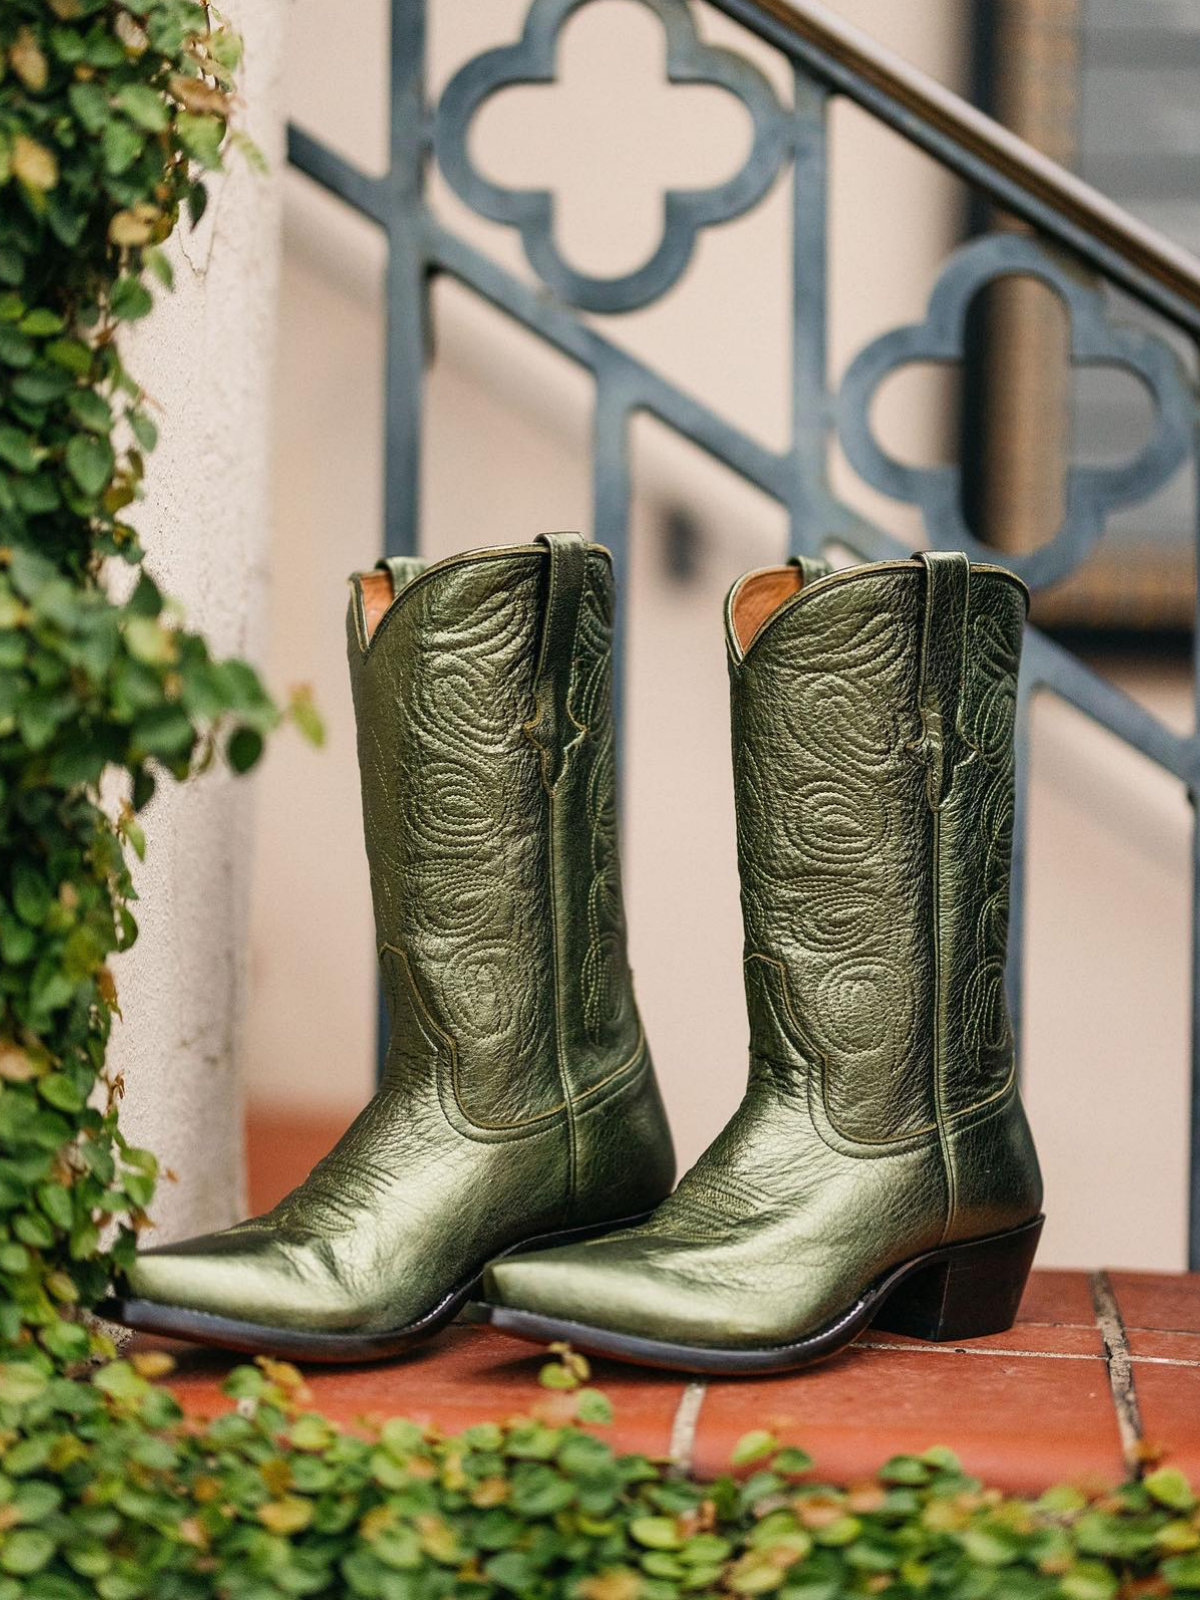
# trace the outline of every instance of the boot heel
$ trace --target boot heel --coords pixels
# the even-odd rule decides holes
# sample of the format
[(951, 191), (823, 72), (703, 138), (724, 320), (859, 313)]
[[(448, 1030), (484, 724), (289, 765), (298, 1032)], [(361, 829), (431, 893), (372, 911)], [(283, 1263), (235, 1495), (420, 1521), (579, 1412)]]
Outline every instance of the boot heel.
[(1037, 1247), (1044, 1219), (1040, 1217), (1020, 1228), (979, 1241), (951, 1247), (926, 1266), (917, 1269), (898, 1285), (872, 1323), (877, 1329), (935, 1342), (962, 1340), (1003, 1332), (1013, 1325)]

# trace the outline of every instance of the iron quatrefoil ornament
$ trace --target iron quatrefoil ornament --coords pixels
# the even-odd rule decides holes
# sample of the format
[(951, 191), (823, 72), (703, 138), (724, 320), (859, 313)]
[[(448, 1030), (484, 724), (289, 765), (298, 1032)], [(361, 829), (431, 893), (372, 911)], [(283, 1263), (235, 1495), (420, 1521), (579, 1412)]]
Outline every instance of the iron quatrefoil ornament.
[(1079, 567), (1104, 531), (1109, 515), (1120, 507), (1143, 502), (1171, 478), (1189, 453), (1194, 408), (1185, 376), (1175, 355), (1159, 338), (1109, 321), (1104, 294), (1084, 281), (1073, 267), (1027, 236), (1005, 232), (973, 240), (950, 256), (930, 297), (925, 321), (891, 330), (867, 345), (855, 358), (844, 376), (838, 399), (838, 432), (849, 462), (867, 483), (891, 497), (919, 507), (933, 547), (964, 550), (972, 560), (993, 561), (996, 552), (973, 536), (963, 516), (959, 465), (916, 466), (899, 462), (881, 447), (872, 430), (869, 411), (880, 384), (892, 373), (911, 363), (955, 364), (963, 359), (965, 318), (972, 300), (990, 281), (1017, 274), (1039, 280), (1061, 298), (1069, 316), (1071, 366), (1108, 365), (1126, 369), (1144, 385), (1154, 405), (1154, 428), (1143, 449), (1125, 463), (1071, 465), (1067, 471), (1063, 522), (1051, 540), (1027, 554), (1005, 553), (1004, 562), (1033, 589), (1051, 585)]
[(638, 0), (658, 17), (666, 34), (666, 81), (678, 85), (711, 85), (733, 94), (745, 108), (753, 125), (750, 151), (742, 167), (726, 181), (708, 188), (667, 190), (663, 197), (663, 234), (651, 257), (635, 270), (618, 276), (593, 276), (570, 267), (556, 246), (554, 194), (549, 189), (505, 187), (482, 176), (467, 149), (471, 124), (485, 100), (512, 86), (553, 84), (559, 35), (570, 18), (591, 0), (533, 0), (520, 41), (485, 52), (462, 67), (443, 91), (434, 123), (435, 148), (440, 168), (454, 192), (478, 214), (517, 229), (533, 269), (562, 302), (585, 310), (610, 313), (633, 311), (661, 297), (678, 281), (690, 261), (700, 230), (743, 215), (766, 195), (788, 147), (788, 120), (766, 77), (745, 58), (701, 40), (686, 0)]

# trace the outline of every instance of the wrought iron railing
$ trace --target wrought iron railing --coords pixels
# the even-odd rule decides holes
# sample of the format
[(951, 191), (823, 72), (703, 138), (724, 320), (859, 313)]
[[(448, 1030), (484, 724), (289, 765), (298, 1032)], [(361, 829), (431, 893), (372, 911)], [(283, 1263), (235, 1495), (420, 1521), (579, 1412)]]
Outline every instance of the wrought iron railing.
[[(661, 244), (638, 270), (612, 277), (588, 276), (569, 265), (556, 249), (550, 193), (501, 187), (477, 170), (467, 140), (473, 117), (490, 95), (510, 85), (553, 81), (558, 35), (569, 18), (592, 0), (531, 0), (521, 37), (469, 60), (430, 105), (426, 89), (426, 0), (392, 0), (390, 166), (382, 177), (367, 175), (298, 128), (290, 132), (289, 157), (301, 170), (378, 224), (387, 234), (386, 545), (390, 554), (417, 550), (422, 396), (429, 290), (438, 274), (455, 279), (590, 373), (594, 386), (593, 463), (594, 526), (621, 566), (625, 563), (630, 499), (629, 436), (635, 414), (649, 413), (786, 507), (796, 553), (839, 544), (868, 559), (895, 552), (895, 541), (844, 502), (830, 485), (829, 458), (836, 440), (866, 483), (920, 509), (929, 544), (989, 558), (963, 519), (958, 467), (902, 465), (881, 446), (872, 430), (869, 405), (883, 378), (909, 363), (961, 361), (967, 306), (988, 283), (1014, 275), (1038, 279), (1059, 297), (1070, 318), (1070, 361), (1122, 367), (1142, 381), (1155, 407), (1150, 439), (1128, 464), (1069, 467), (1061, 527), (1037, 550), (1005, 557), (1036, 591), (1080, 568), (1116, 509), (1146, 502), (1190, 460), (1200, 466), (1200, 409), (1192, 382), (1166, 339), (1112, 322), (1106, 284), (1123, 290), (1193, 342), (1200, 340), (1200, 264), (946, 90), (809, 0), (704, 0), (780, 51), (792, 64), (795, 96), (785, 105), (751, 60), (701, 40), (691, 0), (640, 0), (665, 28), (669, 80), (718, 84), (742, 101), (754, 129), (749, 156), (735, 177), (710, 189), (668, 192)], [(689, 264), (699, 231), (741, 215), (759, 202), (785, 167), (792, 186), (792, 418), (788, 447), (770, 450), (607, 338), (581, 312), (623, 312), (647, 305), (670, 292)], [(827, 376), (826, 242), (829, 111), (838, 97), (855, 102), (1021, 222), (1026, 229), (988, 232), (957, 249), (944, 264), (922, 322), (889, 331), (858, 353), (833, 394)], [(1018, 699), (1021, 756), (1027, 757), (1031, 699), (1041, 691), (1061, 697), (1182, 783), (1193, 803), (1200, 786), (1200, 736), (1177, 733), (1036, 629), (1027, 644)], [(440, 221), (425, 196), (431, 162), (470, 209), (518, 231), (541, 287), (531, 287)], [(1200, 1268), (1200, 992), (1194, 956), (1200, 947), (1200, 840), (1193, 826), (1189, 1263)], [(1028, 760), (1022, 758), (1014, 848), (1010, 997), (1019, 1030)]]

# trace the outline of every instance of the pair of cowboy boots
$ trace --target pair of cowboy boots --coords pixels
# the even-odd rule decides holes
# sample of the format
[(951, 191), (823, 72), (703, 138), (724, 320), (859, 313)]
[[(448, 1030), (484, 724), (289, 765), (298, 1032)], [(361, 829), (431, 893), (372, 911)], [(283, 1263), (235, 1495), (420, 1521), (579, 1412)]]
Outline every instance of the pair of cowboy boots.
[(564, 533), (525, 546), (483, 549), (431, 565), (398, 558), (352, 580), (349, 645), (377, 938), (392, 1028), (381, 1087), (333, 1151), (272, 1212), (217, 1234), (141, 1253), (108, 1314), (127, 1325), (235, 1348), (330, 1362), (397, 1355), (482, 1295), (494, 1324), (517, 1335), (672, 1368), (738, 1374), (798, 1367), (839, 1349), (867, 1324), (932, 1340), (1001, 1332), (1012, 1323), (1041, 1229), (1039, 1168), (1018, 1092), (1004, 994), (1016, 672), (1028, 596), (1011, 573), (942, 553), (833, 571), (810, 559), (750, 573), (733, 586), (726, 608), (750, 1049), (750, 1082), (737, 1114), (673, 1192), (674, 1153), (627, 967), (617, 840), (611, 677), (612, 570), (606, 550)]

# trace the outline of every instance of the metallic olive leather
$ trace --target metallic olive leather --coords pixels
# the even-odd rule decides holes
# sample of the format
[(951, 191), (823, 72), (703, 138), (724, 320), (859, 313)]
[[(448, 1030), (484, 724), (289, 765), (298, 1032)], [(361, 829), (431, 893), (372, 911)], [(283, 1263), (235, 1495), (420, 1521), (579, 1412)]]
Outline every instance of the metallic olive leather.
[(135, 1296), (275, 1327), (368, 1333), (402, 1327), (427, 1313), (500, 1251), (541, 1234), (626, 1219), (652, 1210), (673, 1185), (674, 1156), (627, 965), (617, 840), (611, 688), (612, 573), (609, 553), (572, 535), (551, 535), (538, 545), (476, 551), (422, 570), (412, 561), (388, 563), (398, 592), (371, 639), (367, 638), (361, 581), (353, 578), (348, 639), (376, 932), (391, 1021), (390, 1047), (380, 1088), (332, 1152), (273, 1211), (223, 1232), (143, 1252), (127, 1276)]
[(750, 1047), (749, 1087), (733, 1119), (649, 1222), (588, 1243), (508, 1259), (489, 1268), (484, 1289), (490, 1302), (623, 1334), (728, 1350), (792, 1344), (830, 1323), (887, 1269), (937, 1247), (996, 1234), (1034, 1219), (1042, 1202), (1039, 1168), (1016, 1084), (1004, 985), (1013, 802), (1013, 725), (1016, 677), (1027, 595), (1014, 576), (951, 554), (805, 575), (800, 592), (777, 607), (742, 652), (734, 623), (735, 584), (726, 613)]

